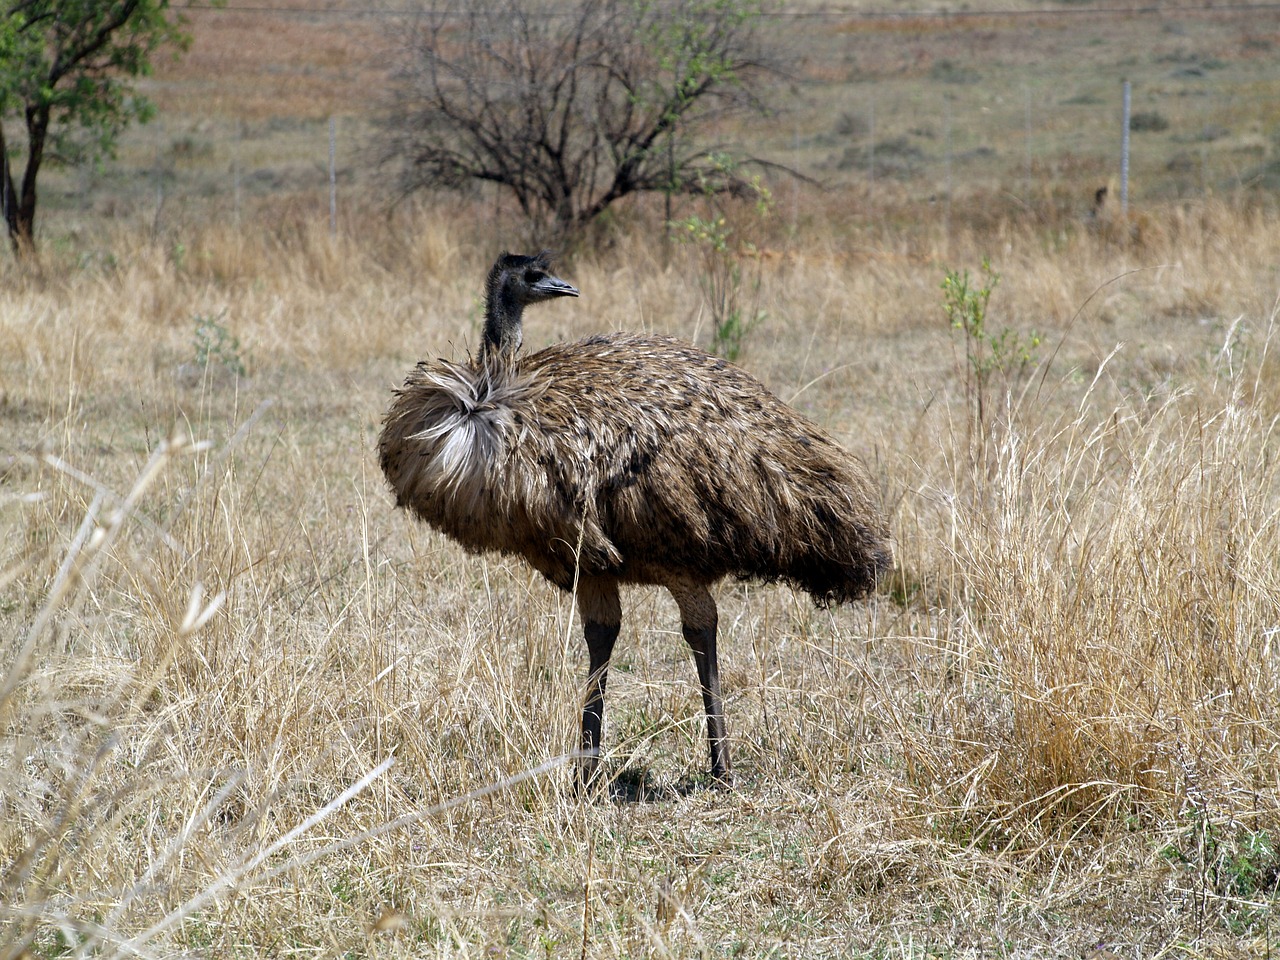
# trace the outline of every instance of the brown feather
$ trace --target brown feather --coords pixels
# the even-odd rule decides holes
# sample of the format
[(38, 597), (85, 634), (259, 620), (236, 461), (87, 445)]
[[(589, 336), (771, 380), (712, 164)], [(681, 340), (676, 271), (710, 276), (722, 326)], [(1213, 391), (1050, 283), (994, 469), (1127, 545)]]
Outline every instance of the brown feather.
[(742, 369), (673, 338), (617, 333), (554, 346), (506, 364), (422, 363), (412, 372), (390, 406), (380, 443), (381, 463), (399, 503), (470, 549), (519, 554), (561, 588), (571, 588), (576, 570), (629, 583), (667, 584), (691, 577), (706, 584), (727, 576), (786, 582), (808, 591), (820, 605), (864, 596), (889, 561), (886, 532), (866, 468)]
[(890, 562), (886, 531), (866, 469), (743, 370), (676, 339), (615, 333), (520, 355), (523, 307), (579, 291), (550, 273), (548, 255), (524, 256), (503, 253), (495, 264), (486, 284), (486, 319), (479, 359), (467, 364), (421, 362), (395, 394), (380, 436), (380, 462), (399, 504), (470, 549), (520, 555), (560, 588), (575, 587), (591, 664), (583, 713), (580, 785), (591, 782), (599, 755), (607, 669), (621, 623), (619, 583), (663, 584), (676, 599), (703, 693), (713, 778), (727, 784), (732, 777), (716, 653), (717, 611), (707, 585), (727, 576), (792, 583), (823, 605), (862, 597)]

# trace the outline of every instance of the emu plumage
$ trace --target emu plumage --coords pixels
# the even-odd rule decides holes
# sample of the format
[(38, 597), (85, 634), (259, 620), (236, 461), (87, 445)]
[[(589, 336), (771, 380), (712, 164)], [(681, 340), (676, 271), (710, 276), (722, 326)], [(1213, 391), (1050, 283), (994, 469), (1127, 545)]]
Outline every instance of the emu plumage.
[(652, 584), (666, 586), (679, 605), (684, 636), (694, 652), (706, 708), (713, 777), (726, 783), (731, 776), (716, 657), (716, 606), (707, 587), (725, 577), (788, 582), (822, 605), (862, 598), (889, 563), (886, 530), (866, 468), (742, 369), (674, 338), (617, 333), (556, 345), (528, 355), (519, 354), (522, 306), (557, 296), (577, 296), (576, 289), (550, 275), (547, 257), (501, 256), (489, 275), (485, 334), (479, 359), (469, 363), (420, 362), (396, 393), (380, 438), (380, 459), (398, 504), (471, 550), (518, 554), (562, 590), (575, 588), (589, 651), (590, 673), (583, 717), (584, 781), (593, 774), (600, 743), (607, 666), (621, 623), (619, 584)]

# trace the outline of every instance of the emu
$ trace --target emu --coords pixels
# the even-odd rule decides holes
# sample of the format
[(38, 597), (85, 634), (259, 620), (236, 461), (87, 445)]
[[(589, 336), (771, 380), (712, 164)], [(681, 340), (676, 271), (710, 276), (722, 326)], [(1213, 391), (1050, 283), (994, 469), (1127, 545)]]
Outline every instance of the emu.
[(561, 590), (574, 591), (589, 655), (589, 671), (582, 717), (578, 787), (589, 785), (597, 773), (608, 665), (621, 626), (620, 584), (662, 585), (678, 604), (684, 638), (692, 651), (704, 699), (712, 777), (724, 786), (732, 783), (716, 648), (717, 607), (708, 587), (725, 577), (786, 582), (808, 592), (821, 607), (864, 597), (891, 562), (887, 531), (868, 472), (825, 434), (735, 365), (671, 337), (612, 333), (521, 354), (523, 308), (543, 300), (580, 295), (575, 287), (551, 274), (549, 254), (500, 255), (487, 277), (484, 331), (478, 357), (466, 363), (420, 362), (395, 393), (380, 435), (380, 463), (398, 504), (469, 549), (520, 555)]

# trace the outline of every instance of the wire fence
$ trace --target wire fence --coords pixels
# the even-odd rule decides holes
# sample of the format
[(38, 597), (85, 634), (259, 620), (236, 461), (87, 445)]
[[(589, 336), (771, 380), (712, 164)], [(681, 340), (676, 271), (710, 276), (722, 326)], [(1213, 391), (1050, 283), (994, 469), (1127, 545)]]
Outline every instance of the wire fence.
[[(952, 31), (948, 24), (1021, 15), (1017, 12), (969, 11), (917, 30), (862, 32), (857, 25), (870, 16), (894, 22), (902, 13), (795, 11), (789, 27), (804, 44), (798, 84), (778, 115), (735, 132), (746, 151), (794, 169), (836, 190), (854, 186), (863, 194), (934, 200), (1001, 195), (1030, 204), (1049, 194), (1066, 194), (1086, 208), (1103, 196), (1127, 206), (1249, 190), (1280, 192), (1280, 4), (1178, 8), (1182, 12), (1247, 10), (1243, 20), (1214, 21), (1212, 30), (1139, 11), (1108, 10), (1091, 21), (1079, 7), (1034, 13), (1072, 18), (1071, 24), (1087, 23), (1104, 38), (1112, 23), (1138, 24), (1133, 53), (1097, 57), (1097, 62), (1016, 63), (1017, 34), (998, 35), (999, 56), (980, 30)], [(160, 115), (157, 122), (127, 131), (117, 158), (51, 176), (49, 208), (66, 221), (97, 216), (149, 218), (158, 224), (180, 218), (234, 222), (264, 200), (286, 197), (335, 231), (350, 205), (368, 206), (373, 196), (390, 197), (390, 171), (379, 163), (375, 109), (327, 115), (257, 117)], [(332, 11), (253, 7), (277, 16), (330, 15)], [(369, 90), (368, 100), (376, 103), (385, 91)], [(826, 24), (843, 24), (843, 38)], [(369, 12), (345, 7), (341, 16)]]
[(1124, 172), (1132, 171), (1137, 193), (1148, 198), (1236, 189), (1252, 185), (1276, 189), (1280, 184), (1274, 156), (1280, 145), (1280, 129), (1272, 118), (1280, 105), (1274, 97), (1258, 95), (1253, 83), (1203, 83), (1192, 102), (1166, 89), (1127, 80), (1100, 87), (1097, 91), (1063, 100), (1029, 86), (935, 91), (930, 98), (914, 98), (905, 111), (900, 100), (882, 101), (873, 88), (846, 99), (827, 131), (796, 138), (794, 153), (820, 173), (868, 182), (916, 182), (962, 190), (968, 185), (1001, 187), (1026, 192), (1082, 170), (1094, 177), (1127, 179)]

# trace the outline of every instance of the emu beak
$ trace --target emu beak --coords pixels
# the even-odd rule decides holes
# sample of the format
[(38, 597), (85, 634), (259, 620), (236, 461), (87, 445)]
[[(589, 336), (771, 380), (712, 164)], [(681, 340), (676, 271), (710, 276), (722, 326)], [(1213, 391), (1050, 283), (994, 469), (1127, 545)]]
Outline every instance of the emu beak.
[(580, 292), (572, 285), (554, 276), (548, 274), (533, 285), (531, 289), (545, 298), (565, 296), (578, 297)]

